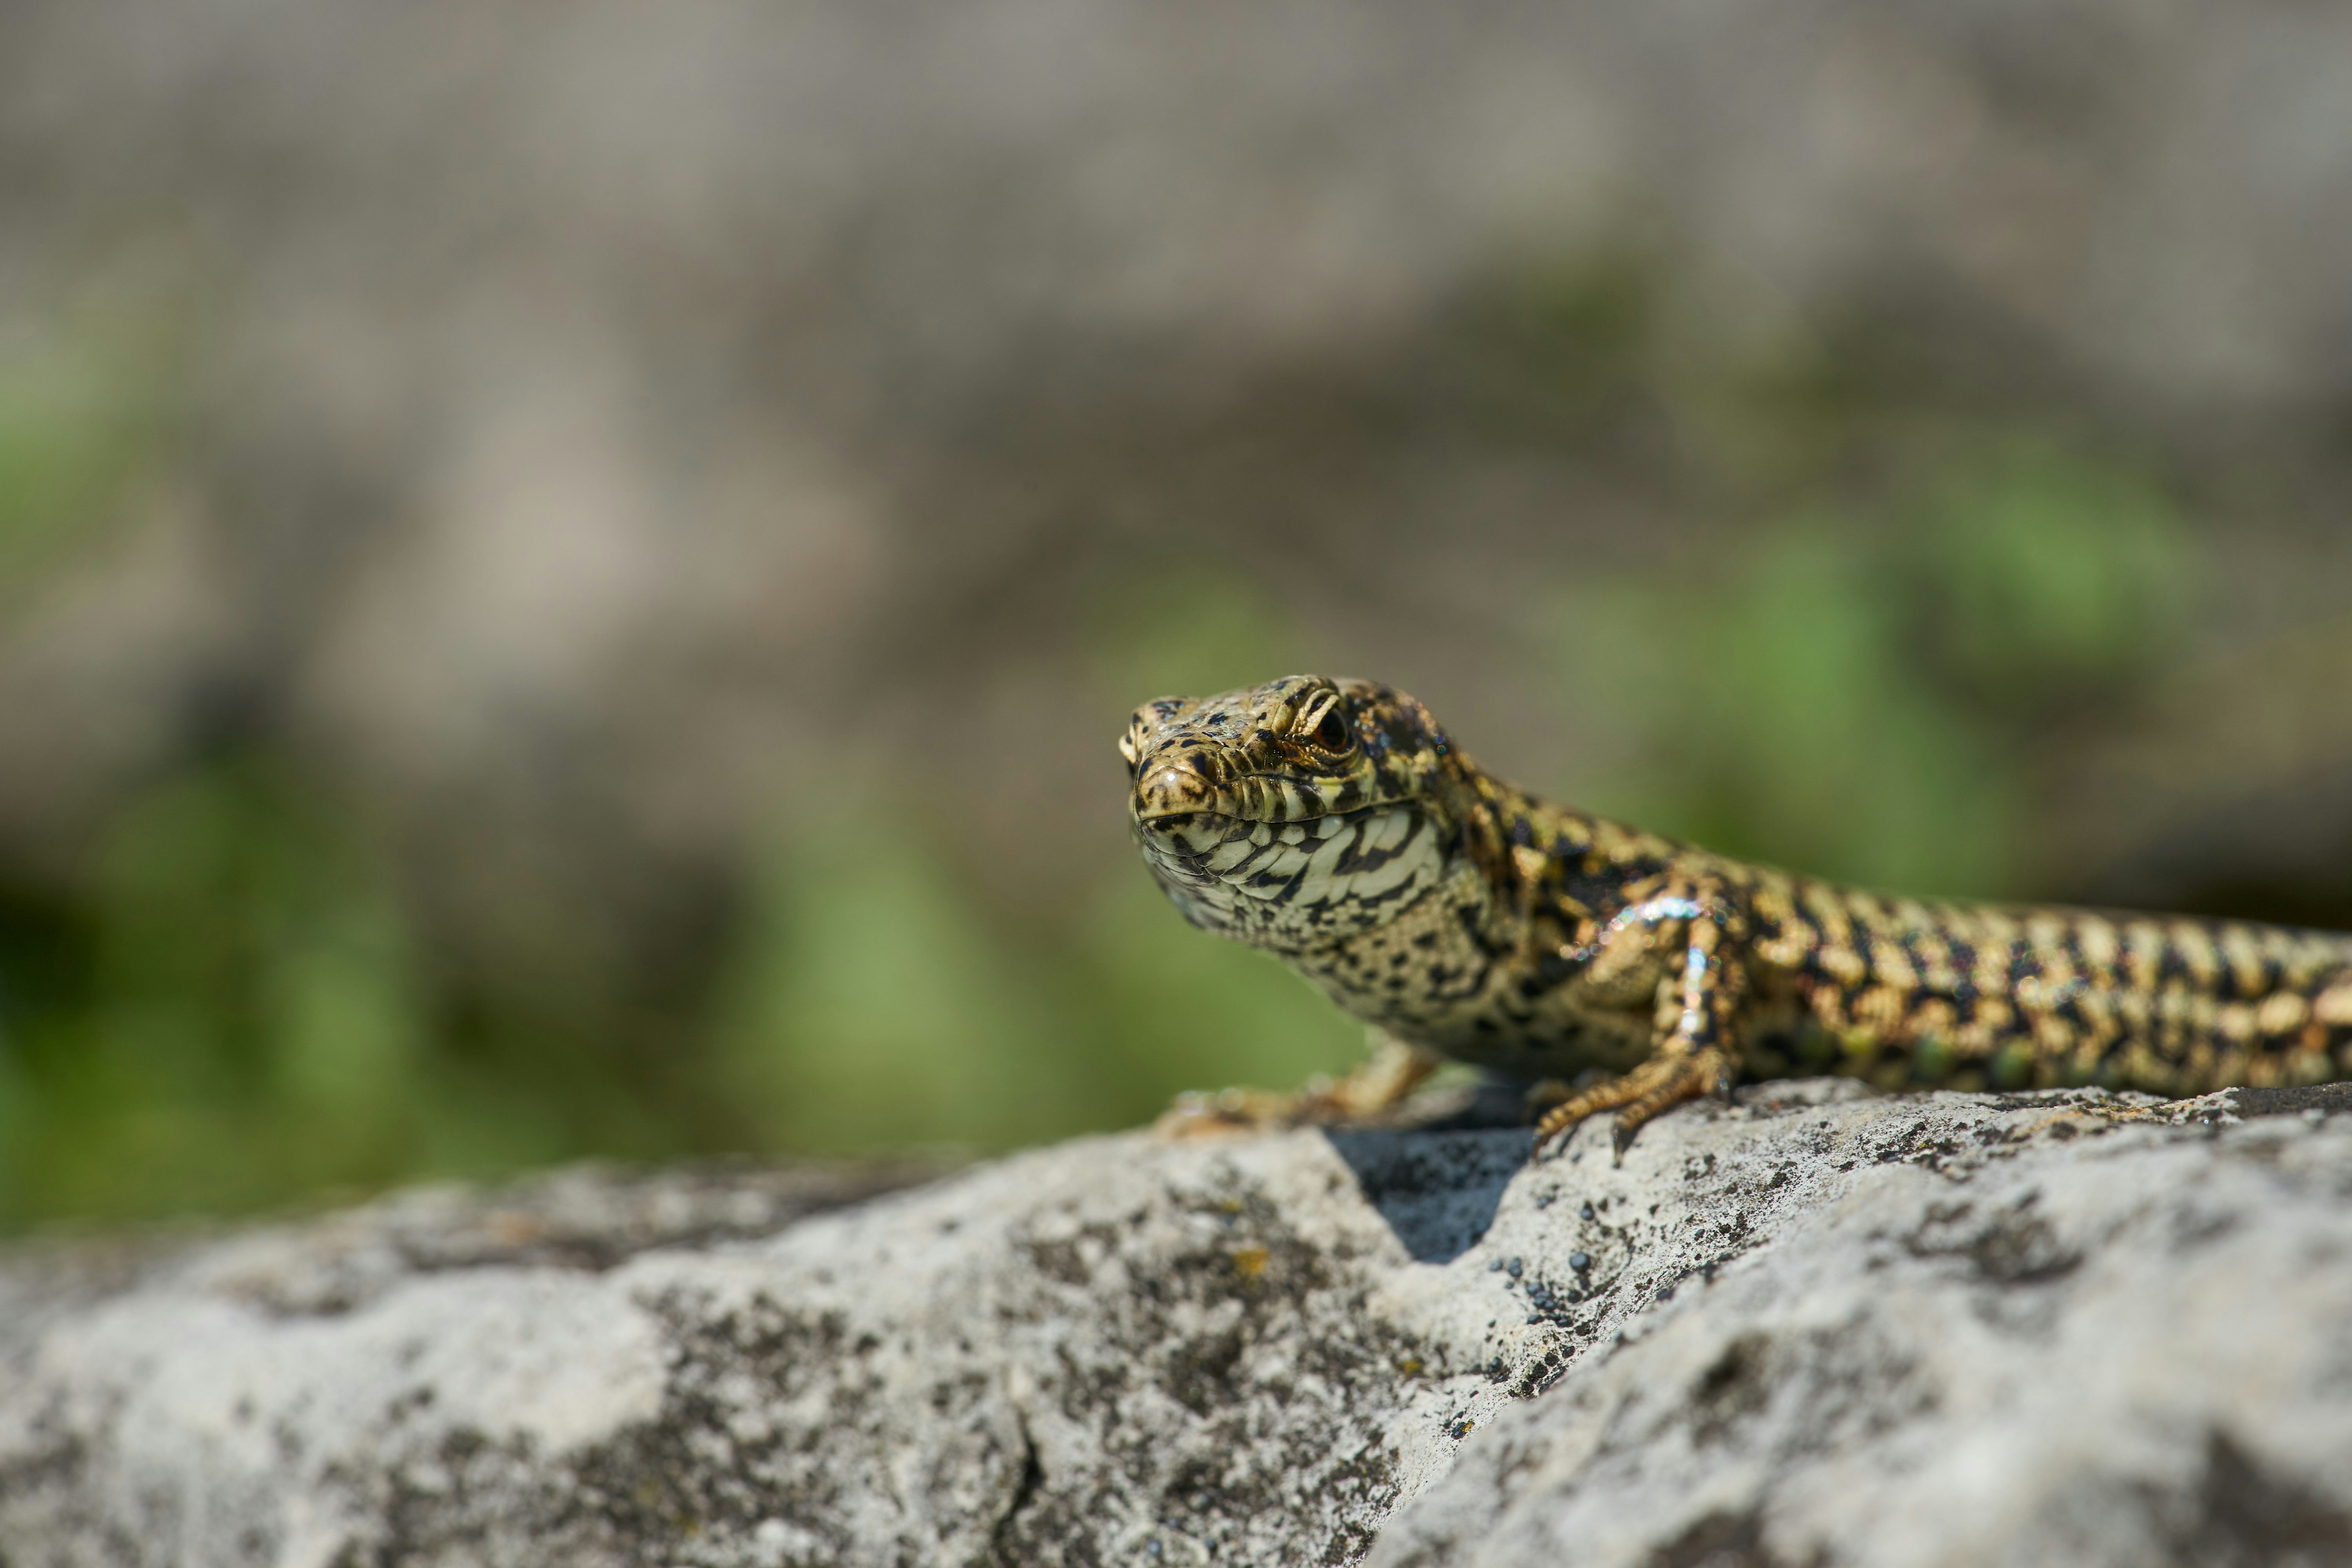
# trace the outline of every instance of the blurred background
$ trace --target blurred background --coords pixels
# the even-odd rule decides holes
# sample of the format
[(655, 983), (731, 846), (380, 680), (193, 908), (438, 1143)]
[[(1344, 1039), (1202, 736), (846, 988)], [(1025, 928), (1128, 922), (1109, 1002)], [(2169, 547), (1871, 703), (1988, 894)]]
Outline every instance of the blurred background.
[(2352, 16), (2268, 0), (1701, 4), (1102, 4), (1097, 0), (15, 0), (0, 9), (0, 1226), (236, 1210), (580, 1157), (992, 1149), (1145, 1120), (1181, 1087), (1290, 1082), (1354, 1059), (1357, 1033), (1276, 965), (1183, 927), (1133, 858), (1114, 741), (1136, 701), (1314, 668), (1402, 684), (1506, 777), (1731, 851), (1904, 890), (2165, 907), (2352, 926)]

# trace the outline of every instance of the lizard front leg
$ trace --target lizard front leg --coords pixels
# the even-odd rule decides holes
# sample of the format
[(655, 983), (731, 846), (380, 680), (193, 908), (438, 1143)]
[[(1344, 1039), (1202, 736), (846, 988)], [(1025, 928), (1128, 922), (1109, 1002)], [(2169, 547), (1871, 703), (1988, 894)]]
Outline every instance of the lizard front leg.
[(1538, 1146), (1600, 1111), (1616, 1110), (1613, 1152), (1621, 1158), (1642, 1125), (1671, 1106), (1709, 1092), (1727, 1096), (1738, 1074), (1740, 1057), (1736, 1029), (1749, 984), (1739, 938), (1745, 928), (1733, 905), (1722, 898), (1668, 896), (1644, 901), (1626, 910), (1595, 943), (1591, 970), (1612, 976), (1655, 959), (1662, 945), (1680, 957), (1656, 984), (1654, 1025), (1657, 1036), (1651, 1058), (1612, 1081), (1570, 1093), (1564, 1086), (1549, 1086), (1564, 1098), (1541, 1118), (1535, 1131)]

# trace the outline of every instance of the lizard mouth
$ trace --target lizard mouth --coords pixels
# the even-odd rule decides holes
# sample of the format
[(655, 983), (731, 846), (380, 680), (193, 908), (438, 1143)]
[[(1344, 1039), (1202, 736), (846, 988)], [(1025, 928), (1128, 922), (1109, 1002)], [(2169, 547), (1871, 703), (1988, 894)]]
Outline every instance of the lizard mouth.
[(1138, 772), (1130, 800), (1131, 816), (1139, 827), (1155, 828), (1170, 824), (1193, 825), (1203, 819), (1281, 827), (1309, 825), (1333, 818), (1359, 820), (1364, 813), (1402, 803), (1368, 801), (1360, 782), (1306, 779), (1268, 773), (1247, 773), (1222, 759), (1195, 752), (1149, 763)]
[(1279, 844), (1312, 847), (1399, 807), (1398, 803), (1382, 803), (1293, 818), (1255, 818), (1208, 808), (1147, 816), (1139, 810), (1135, 818), (1147, 847), (1169, 859), (1193, 863), (1198, 869), (1218, 869), (1205, 864), (1228, 845), (1246, 844), (1262, 849)]

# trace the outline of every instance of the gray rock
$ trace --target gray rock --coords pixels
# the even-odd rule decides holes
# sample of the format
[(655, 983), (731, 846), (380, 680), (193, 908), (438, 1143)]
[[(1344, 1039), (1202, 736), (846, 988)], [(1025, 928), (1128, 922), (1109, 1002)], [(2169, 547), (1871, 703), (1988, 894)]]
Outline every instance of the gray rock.
[(1516, 1128), (1297, 1132), (1213, 1143), (1093, 1138), (873, 1196), (910, 1173), (574, 1173), (507, 1192), (412, 1194), (332, 1217), (214, 1238), (35, 1245), (0, 1259), (0, 1560), (12, 1568), (90, 1563), (2337, 1563), (2352, 1558), (2352, 1090), (2241, 1091), (2163, 1108), (2097, 1093), (1880, 1098), (1829, 1081), (1763, 1086), (1733, 1107), (1688, 1107), (1649, 1127), (1619, 1168), (1591, 1132), (1539, 1163)]

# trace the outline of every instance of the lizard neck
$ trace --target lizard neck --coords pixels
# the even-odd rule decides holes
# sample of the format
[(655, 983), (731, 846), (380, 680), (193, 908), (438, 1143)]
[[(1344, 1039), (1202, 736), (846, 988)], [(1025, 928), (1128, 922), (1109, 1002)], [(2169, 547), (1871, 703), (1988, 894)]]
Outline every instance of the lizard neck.
[(1465, 897), (1469, 879), (1475, 873), (1480, 907), (1478, 924), (1486, 946), (1504, 952), (1520, 947), (1536, 892), (1542, 881), (1540, 863), (1524, 852), (1537, 833), (1536, 823), (1559, 816), (1556, 809), (1497, 778), (1456, 750), (1444, 756), (1428, 793), (1431, 802), (1452, 824), (1454, 839), (1454, 856), (1464, 868), (1454, 878), (1458, 898)]

